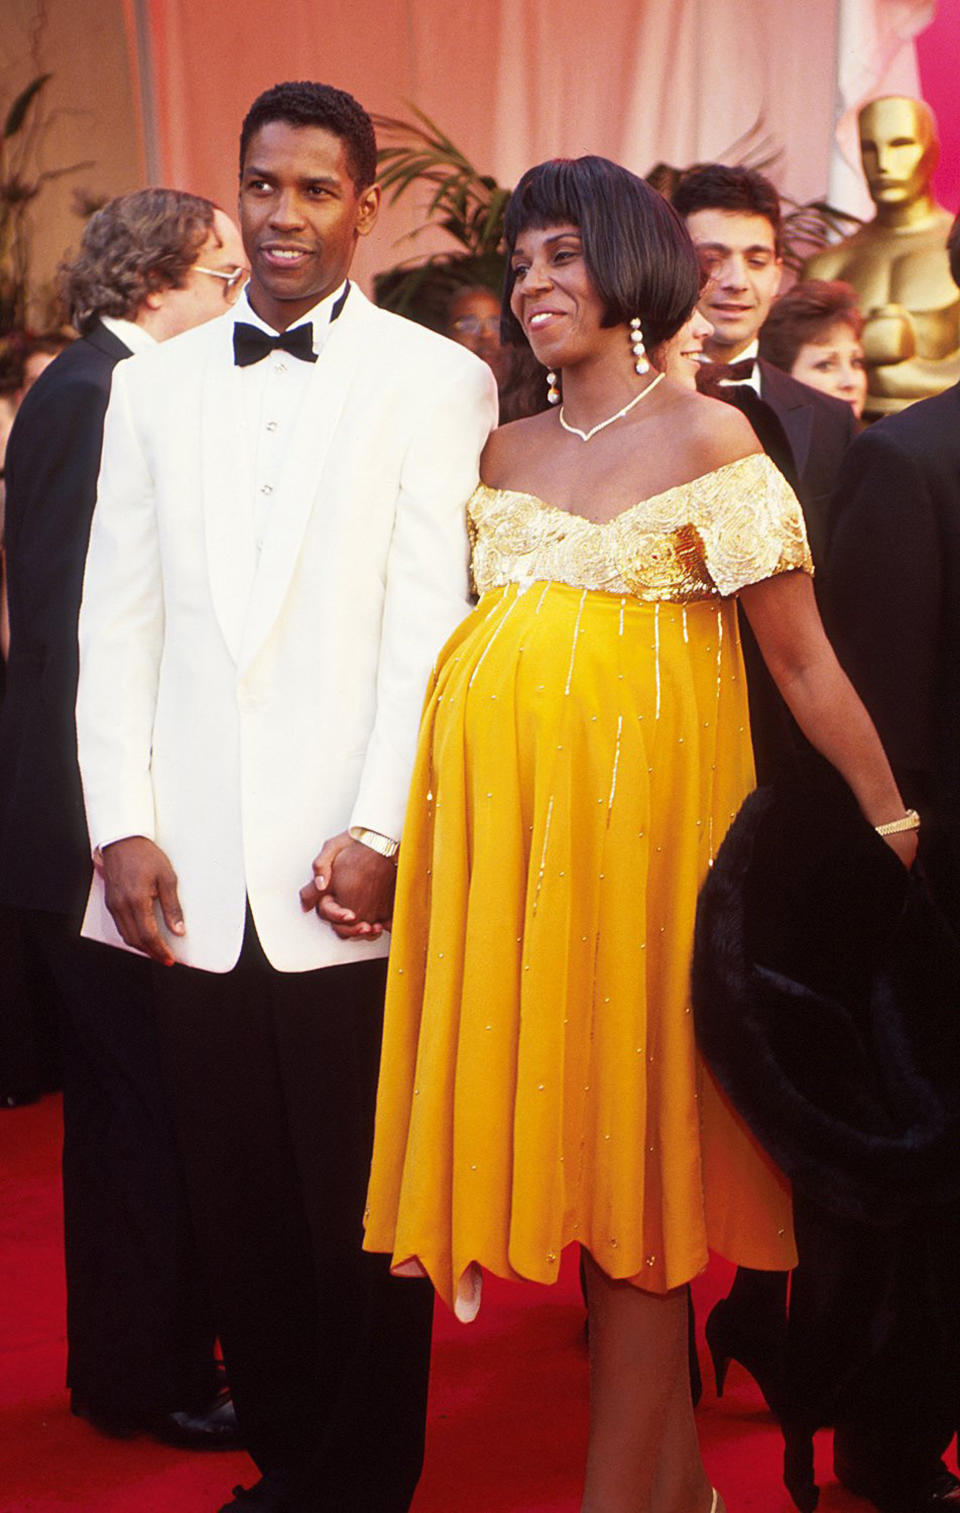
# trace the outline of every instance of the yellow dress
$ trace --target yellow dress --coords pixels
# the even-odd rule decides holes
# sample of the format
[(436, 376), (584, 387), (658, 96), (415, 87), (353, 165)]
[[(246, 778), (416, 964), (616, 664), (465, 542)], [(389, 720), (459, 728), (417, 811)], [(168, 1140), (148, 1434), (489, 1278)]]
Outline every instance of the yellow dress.
[(709, 1246), (740, 1265), (776, 1269), (795, 1265), (789, 1186), (724, 1099), (697, 1053), (688, 989), (697, 891), (730, 822), (753, 783), (746, 689), (733, 595), (743, 586), (786, 570), (812, 569), (799, 504), (765, 456), (751, 456), (638, 504), (604, 525), (588, 521), (525, 494), (479, 486), (468, 506), (478, 604), (441, 651), (427, 697), (400, 859), (365, 1247), (391, 1253), (395, 1270), (425, 1272), (446, 1303), (467, 1319), (479, 1305), (480, 1267), (507, 1278), (555, 1281), (563, 1247), (578, 1240), (607, 1273), (658, 1293), (686, 1282), (705, 1267)]

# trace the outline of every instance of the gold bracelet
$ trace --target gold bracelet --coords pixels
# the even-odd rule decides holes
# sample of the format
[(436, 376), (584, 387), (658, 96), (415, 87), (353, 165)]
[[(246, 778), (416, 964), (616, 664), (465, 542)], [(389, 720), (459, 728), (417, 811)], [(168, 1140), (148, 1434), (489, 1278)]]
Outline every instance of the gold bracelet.
[(882, 837), (904, 832), (913, 831), (920, 828), (920, 818), (916, 810), (911, 808), (906, 811), (902, 818), (874, 827), (877, 834)]

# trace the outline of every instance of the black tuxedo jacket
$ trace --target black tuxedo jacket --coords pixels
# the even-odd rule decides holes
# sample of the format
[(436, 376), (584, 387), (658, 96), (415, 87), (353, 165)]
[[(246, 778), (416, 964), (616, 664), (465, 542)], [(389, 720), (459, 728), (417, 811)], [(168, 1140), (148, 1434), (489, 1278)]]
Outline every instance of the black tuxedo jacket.
[(921, 855), (938, 899), (956, 928), (960, 930), (960, 389), (960, 385), (874, 424), (855, 441), (843, 465), (828, 521), (825, 619), (836, 649), (872, 715), (907, 801), (922, 812)]
[(76, 752), (74, 716), (78, 669), (77, 626), (89, 530), (95, 502), (105, 416), (115, 364), (131, 354), (123, 342), (100, 324), (51, 363), (26, 395), (11, 432), (6, 461), (6, 547), (11, 638), (7, 685), (0, 717), (0, 905), (80, 915), (88, 892), (91, 865)]
[[(749, 420), (763, 448), (796, 491), (802, 505), (817, 576), (818, 599), (822, 582), (828, 505), (847, 448), (857, 429), (851, 406), (802, 384), (768, 363), (759, 360), (761, 396), (748, 383), (709, 386), (709, 369), (705, 369), (708, 392), (741, 410)], [(768, 672), (746, 617), (740, 614), (741, 635), (748, 680), (752, 740), (758, 782), (765, 783), (795, 773), (806, 746)]]
[(819, 572), (824, 560), (827, 518), (831, 500), (845, 453), (857, 433), (857, 423), (849, 404), (803, 384), (764, 360), (759, 358), (760, 395), (777, 416), (789, 442), (796, 468), (796, 489), (803, 509), (814, 562)]

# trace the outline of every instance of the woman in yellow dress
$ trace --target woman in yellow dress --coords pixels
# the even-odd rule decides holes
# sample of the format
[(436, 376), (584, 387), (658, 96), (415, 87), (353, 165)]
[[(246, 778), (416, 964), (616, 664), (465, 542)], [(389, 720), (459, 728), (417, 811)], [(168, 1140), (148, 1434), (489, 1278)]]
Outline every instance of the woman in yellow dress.
[[(684, 1285), (707, 1265), (708, 1248), (756, 1269), (794, 1264), (789, 1187), (724, 1099), (695, 1050), (688, 976), (698, 890), (730, 822), (753, 783), (746, 691), (733, 597), (740, 596), (777, 683), (807, 736), (845, 775), (871, 824), (898, 819), (904, 807), (871, 723), (825, 642), (814, 605), (802, 511), (740, 413), (650, 369), (643, 350), (669, 340), (691, 316), (701, 283), (695, 252), (673, 209), (639, 179), (601, 158), (548, 162), (524, 175), (508, 206), (504, 336), (530, 344), (561, 404), (492, 435), (468, 512), (478, 604), (442, 650), (427, 697), (399, 869), (365, 1247), (392, 1253), (395, 1271), (424, 1274), (463, 1319), (477, 1312), (483, 1267), (503, 1277), (555, 1281), (564, 1247), (578, 1241), (586, 1260), (591, 1327), (591, 1426), (582, 1513), (705, 1513), (722, 1506), (703, 1473), (689, 1399)], [(916, 838), (904, 831), (890, 838), (909, 865)]]

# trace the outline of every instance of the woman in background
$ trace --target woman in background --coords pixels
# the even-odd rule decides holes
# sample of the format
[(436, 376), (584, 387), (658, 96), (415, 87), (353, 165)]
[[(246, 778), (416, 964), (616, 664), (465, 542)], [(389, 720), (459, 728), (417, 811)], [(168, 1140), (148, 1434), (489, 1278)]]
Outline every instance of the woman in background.
[(861, 339), (863, 319), (858, 308), (858, 295), (852, 286), (842, 281), (809, 280), (795, 285), (775, 301), (760, 331), (759, 355), (800, 381), (849, 403), (857, 419), (862, 418), (867, 392), (867, 376)]

